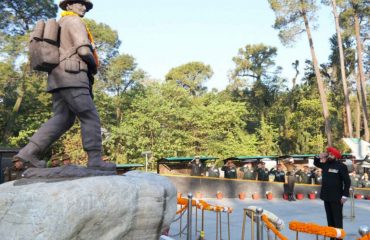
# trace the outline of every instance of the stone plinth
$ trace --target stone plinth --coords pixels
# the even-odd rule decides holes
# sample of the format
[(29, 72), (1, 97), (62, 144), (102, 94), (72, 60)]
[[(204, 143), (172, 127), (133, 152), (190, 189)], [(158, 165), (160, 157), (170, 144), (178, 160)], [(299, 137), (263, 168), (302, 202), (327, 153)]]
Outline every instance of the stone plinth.
[(162, 230), (169, 226), (176, 213), (176, 189), (166, 178), (153, 174), (134, 171), (121, 176), (105, 176), (91, 177), (69, 180), (56, 180), (50, 181), (41, 179), (35, 180), (22, 180), (20, 185), (10, 182), (0, 185), (0, 240), (52, 239), (56, 240), (64, 239), (159, 239)]

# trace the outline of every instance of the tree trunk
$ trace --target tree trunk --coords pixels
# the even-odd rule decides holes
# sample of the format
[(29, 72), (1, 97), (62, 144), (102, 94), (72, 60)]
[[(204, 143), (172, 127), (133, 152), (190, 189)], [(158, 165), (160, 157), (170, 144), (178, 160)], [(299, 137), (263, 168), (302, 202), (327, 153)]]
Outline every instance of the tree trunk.
[(330, 146), (332, 146), (333, 142), (332, 137), (331, 126), (329, 117), (329, 113), (327, 99), (324, 84), (321, 75), (319, 67), (314, 48), (313, 41), (308, 21), (305, 10), (303, 7), (304, 5), (303, 0), (301, 0), (302, 12), (302, 17), (303, 17), (307, 35), (309, 41), (311, 56), (312, 56), (312, 60), (317, 81), (320, 98), (322, 106), (323, 115), (325, 123), (325, 132), (327, 136), (328, 144)]
[(356, 86), (357, 91), (355, 105), (356, 103), (356, 138), (360, 138), (361, 136), (361, 108), (360, 104), (361, 100), (361, 96), (360, 83), (359, 74), (356, 74), (355, 79), (356, 77), (356, 82), (357, 88)]
[(333, 14), (334, 14), (335, 22), (337, 37), (338, 45), (339, 49), (340, 61), (341, 75), (343, 86), (345, 101), (345, 106), (346, 120), (348, 132), (348, 136), (352, 138), (353, 134), (353, 132), (351, 114), (350, 104), (346, 77), (344, 59), (343, 48), (341, 35), (341, 31), (339, 25), (339, 19), (337, 11), (336, 0), (332, 0)]
[(360, 37), (360, 27), (359, 18), (356, 12), (354, 16), (354, 17), (356, 41), (357, 57), (358, 65), (358, 72), (360, 79), (360, 83), (361, 101), (363, 113), (363, 118), (365, 137), (364, 135), (365, 141), (369, 141), (370, 135), (369, 137), (368, 118), (367, 104), (366, 93), (366, 85), (363, 67), (362, 52), (362, 45)]

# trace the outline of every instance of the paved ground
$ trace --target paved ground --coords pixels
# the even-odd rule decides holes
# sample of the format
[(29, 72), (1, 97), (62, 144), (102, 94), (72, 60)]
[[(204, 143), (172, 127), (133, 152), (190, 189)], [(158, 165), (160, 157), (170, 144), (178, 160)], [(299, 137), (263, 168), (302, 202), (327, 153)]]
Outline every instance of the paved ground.
[[(295, 232), (289, 230), (289, 222), (293, 220), (304, 222), (311, 222), (322, 225), (326, 225), (326, 217), (323, 202), (320, 200), (312, 200), (306, 199), (294, 202), (292, 202), (281, 200), (256, 200), (248, 199), (244, 200), (234, 199), (224, 199), (220, 200), (214, 199), (203, 199), (210, 203), (230, 207), (232, 207), (234, 210), (230, 217), (231, 240), (237, 239), (241, 239), (241, 234), (243, 215), (243, 208), (250, 206), (257, 206), (267, 210), (279, 216), (285, 223), (285, 227), (281, 233), (289, 239), (296, 239)], [(344, 217), (344, 228), (347, 234), (346, 239), (350, 240), (359, 238), (358, 230), (360, 226), (365, 225), (370, 226), (370, 200), (355, 200), (355, 219)], [(208, 211), (205, 215), (205, 239), (210, 240), (216, 240), (216, 214)], [(228, 239), (227, 232), (227, 215), (222, 214), (222, 239)], [(171, 225), (170, 235), (180, 232), (179, 231), (179, 221)], [(299, 240), (309, 240), (316, 239), (315, 236), (304, 234), (299, 234)], [(344, 216), (350, 216), (350, 204), (348, 200), (344, 207)], [(246, 239), (251, 239), (250, 226), (250, 222), (247, 218)], [(193, 218), (193, 232), (195, 229), (195, 218)], [(183, 224), (186, 223), (186, 215), (183, 218)], [(200, 219), (198, 221), (198, 228), (200, 228)], [(182, 239), (186, 239), (186, 235), (183, 235)], [(192, 239), (196, 239), (194, 235)], [(177, 237), (173, 239), (181, 239)], [(201, 215), (199, 213), (199, 219)]]

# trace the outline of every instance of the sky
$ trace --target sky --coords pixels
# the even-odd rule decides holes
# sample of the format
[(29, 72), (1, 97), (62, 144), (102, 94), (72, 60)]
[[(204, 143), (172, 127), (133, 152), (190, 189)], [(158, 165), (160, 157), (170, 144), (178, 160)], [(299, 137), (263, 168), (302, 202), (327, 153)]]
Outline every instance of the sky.
[[(119, 52), (132, 55), (136, 60), (139, 67), (148, 73), (151, 78), (162, 80), (171, 68), (193, 61), (200, 61), (211, 66), (214, 72), (213, 76), (205, 85), (210, 89), (215, 88), (222, 91), (229, 82), (228, 73), (235, 65), (231, 59), (238, 54), (238, 49), (248, 44), (262, 43), (278, 48), (276, 64), (283, 67), (282, 76), (290, 81), (296, 73), (290, 64), (297, 59), (301, 62), (299, 79), (302, 75), (305, 59), (311, 59), (306, 33), (302, 34), (293, 47), (289, 48), (283, 46), (278, 37), (278, 31), (273, 28), (275, 16), (269, 5), (267, 0), (138, 0), (131, 1), (122, 0), (93, 0), (94, 8), (84, 16), (106, 24), (119, 33), (119, 37), (122, 42)], [(334, 19), (328, 6), (321, 6), (318, 15), (318, 29), (313, 31), (313, 38), (319, 63), (327, 62), (330, 51), (329, 39), (335, 32)]]

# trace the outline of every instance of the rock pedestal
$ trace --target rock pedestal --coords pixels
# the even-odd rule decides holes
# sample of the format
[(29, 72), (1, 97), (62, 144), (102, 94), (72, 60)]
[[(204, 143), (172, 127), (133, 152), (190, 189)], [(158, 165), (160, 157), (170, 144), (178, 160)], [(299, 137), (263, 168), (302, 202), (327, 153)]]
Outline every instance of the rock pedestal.
[(166, 178), (153, 174), (134, 171), (121, 176), (103, 176), (82, 178), (70, 180), (60, 180), (46, 181), (42, 179), (37, 180), (33, 179), (29, 182), (23, 179), (20, 185), (10, 182), (0, 185), (0, 240), (20, 240), (35, 239), (39, 240), (86, 239), (159, 239), (162, 230), (168, 228), (176, 214), (176, 189)]

